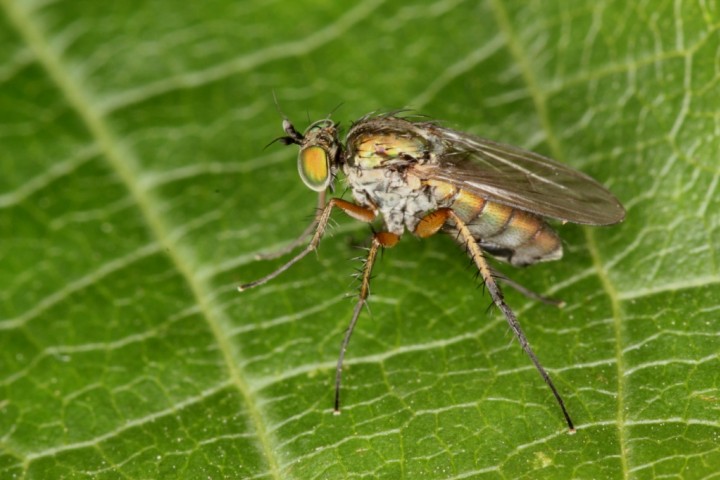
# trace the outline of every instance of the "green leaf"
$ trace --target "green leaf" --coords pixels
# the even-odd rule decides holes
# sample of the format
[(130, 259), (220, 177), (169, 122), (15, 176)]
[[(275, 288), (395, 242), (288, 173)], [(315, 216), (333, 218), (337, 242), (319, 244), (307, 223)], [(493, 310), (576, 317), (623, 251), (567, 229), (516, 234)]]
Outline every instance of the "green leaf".
[[(570, 478), (710, 478), (720, 466), (719, 256), (720, 220), (718, 137), (720, 18), (717, 2), (531, 1), (345, 2), (167, 1), (71, 2), (0, 0), (0, 478)], [(369, 311), (363, 312), (346, 356), (341, 415), (332, 415), (334, 368), (340, 342), (354, 307), (353, 258), (370, 233), (367, 226), (336, 214), (337, 226), (314, 254), (265, 286), (239, 294), (235, 286), (269, 273), (284, 260), (256, 261), (254, 255), (287, 245), (309, 223), (316, 200), (297, 178), (296, 149), (269, 143), (282, 133), (273, 91), (282, 110), (299, 128), (330, 113), (346, 125), (367, 112), (409, 106), (454, 128), (543, 152), (590, 174), (609, 187), (628, 208), (624, 224), (603, 228), (557, 225), (566, 243), (564, 260), (520, 270), (501, 266), (504, 273), (523, 285), (568, 302), (562, 311), (506, 292), (532, 344), (565, 399), (579, 431), (569, 436), (556, 402), (475, 280), (464, 253), (446, 236), (419, 241), (408, 235), (376, 265)]]

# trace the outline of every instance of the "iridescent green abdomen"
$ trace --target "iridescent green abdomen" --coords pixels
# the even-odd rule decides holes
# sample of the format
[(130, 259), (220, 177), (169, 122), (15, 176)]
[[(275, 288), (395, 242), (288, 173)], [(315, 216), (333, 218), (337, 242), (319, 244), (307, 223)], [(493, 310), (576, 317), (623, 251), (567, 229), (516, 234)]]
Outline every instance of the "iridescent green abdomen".
[(482, 247), (494, 256), (517, 266), (529, 265), (539, 262), (556, 260), (562, 257), (562, 247), (560, 239), (551, 227), (541, 218), (528, 212), (486, 200), (479, 196), (445, 182), (430, 180), (425, 183), (433, 188), (439, 203), (447, 204), (461, 219), (467, 223), (474, 237)]

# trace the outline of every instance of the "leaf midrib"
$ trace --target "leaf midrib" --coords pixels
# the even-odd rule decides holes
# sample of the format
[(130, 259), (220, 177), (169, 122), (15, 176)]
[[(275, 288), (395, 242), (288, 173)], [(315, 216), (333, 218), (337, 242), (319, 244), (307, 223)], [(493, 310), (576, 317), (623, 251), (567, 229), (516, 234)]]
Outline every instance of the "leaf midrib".
[[(239, 365), (243, 364), (226, 331), (226, 322), (220, 306), (213, 301), (210, 285), (195, 273), (189, 252), (183, 250), (171, 234), (172, 230), (162, 217), (159, 201), (148, 191), (141, 189), (137, 157), (120, 142), (105, 119), (97, 110), (89, 92), (79, 79), (70, 75), (60, 55), (52, 49), (47, 37), (39, 24), (11, 0), (0, 0), (9, 20), (34, 55), (38, 63), (45, 71), (86, 127), (109, 165), (127, 189), (148, 229), (149, 233), (163, 248), (188, 286), (217, 343), (233, 385), (241, 395), (246, 405), (250, 422), (256, 434), (260, 449), (272, 477), (281, 480), (279, 463), (271, 436), (266, 428), (267, 423), (265, 414), (259, 406), (263, 402), (245, 380), (246, 374)], [(44, 456), (42, 452), (35, 452), (26, 457), (26, 463)], [(88, 442), (84, 442), (76, 448), (87, 446)], [(56, 453), (56, 449), (45, 453), (52, 455)], [(63, 449), (72, 449), (71, 445)]]

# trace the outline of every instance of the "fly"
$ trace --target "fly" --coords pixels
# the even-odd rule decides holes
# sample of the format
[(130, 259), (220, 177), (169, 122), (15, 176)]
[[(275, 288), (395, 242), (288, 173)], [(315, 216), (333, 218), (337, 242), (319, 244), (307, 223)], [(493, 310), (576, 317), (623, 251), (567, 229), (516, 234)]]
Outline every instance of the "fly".
[[(284, 136), (277, 139), (286, 145), (299, 145), (298, 172), (305, 185), (318, 193), (318, 214), (302, 235), (280, 252), (264, 257), (273, 258), (291, 251), (312, 234), (309, 244), (291, 259), (267, 276), (239, 287), (241, 291), (264, 284), (278, 276), (318, 247), (333, 210), (339, 209), (358, 221), (369, 223), (381, 217), (385, 229), (374, 233), (362, 271), (358, 299), (342, 342), (336, 368), (334, 411), (339, 414), (342, 365), (350, 338), (369, 295), (371, 274), (379, 249), (396, 246), (406, 229), (419, 238), (427, 238), (441, 231), (451, 234), (466, 251), (477, 268), (495, 305), (500, 309), (521, 346), (555, 397), (571, 433), (576, 430), (560, 394), (529, 344), (514, 313), (506, 303), (494, 271), (486, 261), (485, 253), (514, 266), (525, 266), (540, 262), (560, 259), (563, 253), (560, 238), (543, 218), (549, 218), (586, 225), (610, 225), (623, 221), (625, 209), (609, 191), (589, 176), (541, 155), (450, 129), (433, 122), (419, 121), (389, 113), (365, 116), (351, 125), (344, 144), (338, 138), (338, 124), (328, 119), (314, 122), (301, 135), (286, 118), (283, 122)], [(327, 194), (341, 170), (355, 202), (334, 197), (327, 200)], [(552, 302), (506, 279), (501, 279), (523, 293), (547, 302)]]

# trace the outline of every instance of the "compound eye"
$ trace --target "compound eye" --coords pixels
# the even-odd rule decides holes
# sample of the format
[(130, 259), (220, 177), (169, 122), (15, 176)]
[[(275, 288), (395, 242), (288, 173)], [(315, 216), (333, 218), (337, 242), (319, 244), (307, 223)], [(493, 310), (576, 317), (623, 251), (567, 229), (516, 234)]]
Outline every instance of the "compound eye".
[(309, 146), (300, 151), (298, 159), (298, 170), (301, 178), (307, 187), (315, 191), (322, 192), (327, 188), (332, 178), (330, 170), (330, 161), (327, 151), (318, 146)]

